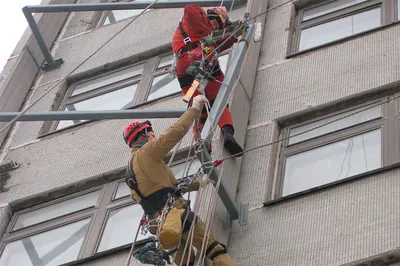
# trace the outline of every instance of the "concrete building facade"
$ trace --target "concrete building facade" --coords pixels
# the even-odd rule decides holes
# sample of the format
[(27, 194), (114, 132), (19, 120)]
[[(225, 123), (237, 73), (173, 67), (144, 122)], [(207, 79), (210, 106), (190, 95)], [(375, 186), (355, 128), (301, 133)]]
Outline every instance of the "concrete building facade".
[[(248, 220), (246, 225), (239, 225), (237, 220), (226, 222), (226, 209), (211, 186), (198, 195), (201, 201), (200, 216), (206, 221), (212, 206), (216, 205), (211, 229), (218, 240), (226, 244), (237, 265), (330, 265), (400, 265), (400, 93), (400, 0), (317, 1), (301, 0), (247, 0), (236, 6), (230, 13), (232, 20), (243, 19), (247, 12), (252, 19), (249, 23), (261, 22), (262, 36), (260, 43), (250, 40), (242, 71), (235, 85), (230, 103), (235, 125), (235, 136), (247, 151), (242, 157), (226, 160), (219, 168), (229, 193), (237, 202), (248, 204)], [(123, 182), (129, 150), (122, 139), (122, 130), (130, 120), (104, 120), (100, 121), (52, 121), (18, 122), (0, 134), (2, 174), (7, 172), (8, 179), (1, 182), (0, 205), (0, 265), (125, 265), (141, 214), (141, 208), (129, 199), (126, 186)], [(24, 34), (1, 74), (0, 87), (1, 112), (19, 111), (37, 101), (29, 111), (113, 110), (126, 108), (151, 109), (185, 108), (177, 81), (172, 78), (158, 90), (156, 83), (166, 76), (172, 59), (171, 37), (182, 14), (183, 9), (156, 9), (147, 11), (130, 24), (137, 11), (50, 13), (36, 14), (36, 19), (42, 34), (53, 56), (65, 60), (59, 69), (42, 71), (43, 57), (29, 28)], [(182, 175), (187, 149), (191, 144), (192, 136), (189, 132), (180, 146), (172, 167), (177, 176)], [(41, 4), (82, 4), (106, 2), (93, 0), (44, 0)], [(221, 146), (218, 129), (213, 148), (214, 159), (228, 156)], [(152, 119), (156, 132), (163, 132), (175, 119)], [(229, 68), (232, 50), (220, 56), (224, 70)], [(85, 60), (119, 30), (119, 34), (86, 61)], [(139, 244), (146, 242), (146, 236), (140, 235)], [(133, 259), (130, 265), (141, 265)], [(198, 161), (191, 169), (197, 171)]]

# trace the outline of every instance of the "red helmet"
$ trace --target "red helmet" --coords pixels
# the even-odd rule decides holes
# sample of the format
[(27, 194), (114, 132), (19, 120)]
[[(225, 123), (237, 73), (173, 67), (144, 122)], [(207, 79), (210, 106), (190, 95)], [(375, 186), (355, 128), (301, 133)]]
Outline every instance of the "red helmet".
[(219, 7), (214, 7), (216, 8), (211, 8), (207, 10), (207, 16), (209, 20), (216, 19), (221, 29), (225, 28), (225, 27), (230, 25), (231, 23), (229, 20), (229, 15), (223, 8)]
[(148, 129), (148, 131), (153, 131), (152, 128), (150, 121), (149, 122), (148, 120), (143, 122), (139, 121), (135, 121), (128, 124), (125, 128), (123, 134), (124, 139), (126, 143), (130, 148), (134, 140), (136, 140), (136, 139), (143, 130)]

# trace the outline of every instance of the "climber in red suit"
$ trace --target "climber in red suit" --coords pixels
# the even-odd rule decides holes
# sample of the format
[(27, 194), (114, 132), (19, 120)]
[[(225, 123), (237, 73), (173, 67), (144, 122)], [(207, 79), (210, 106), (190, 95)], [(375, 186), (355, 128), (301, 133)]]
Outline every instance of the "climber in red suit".
[[(203, 49), (200, 42), (202, 42), (208, 47), (213, 49), (225, 42), (222, 46), (217, 49), (219, 53), (230, 48), (238, 39), (234, 36), (227, 36), (214, 42), (211, 35), (214, 30), (219, 30), (223, 29), (230, 24), (228, 13), (223, 9), (218, 7), (209, 9), (205, 13), (204, 9), (197, 5), (189, 4), (184, 9), (184, 14), (180, 22), (173, 35), (172, 44), (172, 48), (174, 53), (177, 58), (176, 65), (176, 71), (180, 86), (185, 95), (194, 80), (194, 76), (186, 72), (187, 68), (195, 61), (201, 61), (203, 57)], [(238, 157), (242, 155), (242, 147), (238, 144), (233, 136), (234, 130), (232, 116), (228, 106), (226, 106), (221, 116), (218, 124), (223, 134), (224, 140), (224, 146), (230, 154), (234, 154)], [(217, 81), (209, 80), (204, 90), (205, 96), (209, 100), (211, 107), (216, 97), (224, 78), (224, 74), (220, 68), (218, 60), (216, 60), (213, 68), (212, 75)], [(201, 131), (207, 118), (207, 111), (205, 106), (201, 114), (198, 127)], [(193, 97), (201, 93), (198, 91), (194, 92)], [(191, 106), (191, 100), (188, 105)]]

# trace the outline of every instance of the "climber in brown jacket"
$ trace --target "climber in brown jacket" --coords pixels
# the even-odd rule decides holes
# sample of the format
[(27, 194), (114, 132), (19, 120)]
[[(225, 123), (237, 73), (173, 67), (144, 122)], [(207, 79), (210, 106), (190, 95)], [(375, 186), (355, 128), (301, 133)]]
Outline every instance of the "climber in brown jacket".
[[(128, 124), (123, 133), (124, 139), (126, 143), (132, 150), (128, 165), (126, 183), (130, 188), (131, 198), (139, 203), (150, 220), (149, 224), (153, 225), (157, 217), (161, 214), (168, 202), (172, 198), (173, 202), (166, 216), (164, 224), (162, 225), (159, 239), (162, 246), (168, 249), (173, 247), (173, 243), (179, 248), (175, 256), (175, 263), (180, 264), (182, 257), (186, 257), (182, 261), (186, 264), (188, 254), (183, 255), (185, 244), (194, 215), (187, 202), (182, 196), (177, 187), (177, 181), (172, 171), (163, 160), (164, 156), (185, 136), (193, 123), (198, 118), (203, 107), (207, 100), (203, 95), (194, 96), (192, 106), (173, 124), (162, 134), (157, 139), (149, 121), (142, 122), (136, 121)], [(207, 245), (206, 256), (213, 261), (213, 266), (230, 266), (235, 265), (233, 261), (227, 252), (225, 246), (214, 240), (213, 236), (209, 234)], [(205, 232), (204, 224), (196, 217), (194, 228), (193, 246), (200, 251)], [(167, 221), (173, 220), (175, 214), (179, 214), (179, 224), (183, 229), (175, 239), (169, 235), (163, 238), (163, 231), (168, 232), (169, 228), (166, 228)], [(200, 181), (192, 181), (188, 188), (189, 191), (198, 190), (200, 186), (204, 186), (212, 181), (208, 179)], [(194, 257), (192, 249), (188, 249), (190, 254), (190, 265), (194, 265)], [(150, 232), (155, 235), (157, 228), (150, 227)]]

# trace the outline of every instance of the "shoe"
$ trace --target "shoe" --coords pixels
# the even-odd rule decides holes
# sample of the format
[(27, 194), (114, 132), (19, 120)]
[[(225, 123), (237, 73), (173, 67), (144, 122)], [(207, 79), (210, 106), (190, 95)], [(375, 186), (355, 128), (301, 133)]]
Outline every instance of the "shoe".
[(231, 155), (235, 155), (235, 157), (240, 157), (243, 155), (243, 151), (242, 147), (238, 144), (234, 137), (233, 138), (234, 131), (233, 127), (230, 125), (224, 125), (221, 130), (223, 134), (224, 146), (228, 151)]

